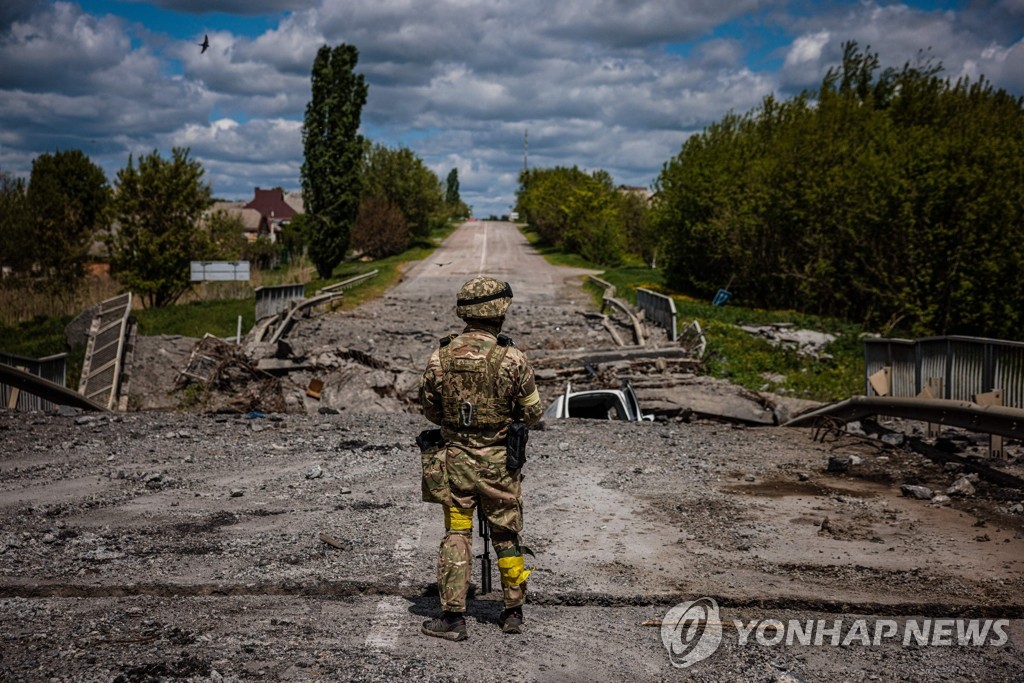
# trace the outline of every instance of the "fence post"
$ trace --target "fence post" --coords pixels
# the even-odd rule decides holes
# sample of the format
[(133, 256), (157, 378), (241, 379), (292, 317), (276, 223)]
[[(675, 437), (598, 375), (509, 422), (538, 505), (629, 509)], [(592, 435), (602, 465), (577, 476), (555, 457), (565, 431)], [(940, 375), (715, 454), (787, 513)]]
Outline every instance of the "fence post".
[[(1003, 406), (1003, 395), (1001, 389), (994, 389), (994, 390), (974, 396), (974, 402), (982, 406)], [(989, 455), (989, 459), (994, 459), (1003, 460), (1005, 456), (1005, 451), (1003, 447), (1003, 437), (999, 435), (990, 434)]]
[[(941, 377), (928, 377), (920, 395), (929, 398), (935, 398), (940, 399), (944, 398), (943, 392), (943, 381)], [(940, 425), (935, 423), (928, 422), (926, 434), (927, 438), (935, 438), (939, 436), (940, 432)]]

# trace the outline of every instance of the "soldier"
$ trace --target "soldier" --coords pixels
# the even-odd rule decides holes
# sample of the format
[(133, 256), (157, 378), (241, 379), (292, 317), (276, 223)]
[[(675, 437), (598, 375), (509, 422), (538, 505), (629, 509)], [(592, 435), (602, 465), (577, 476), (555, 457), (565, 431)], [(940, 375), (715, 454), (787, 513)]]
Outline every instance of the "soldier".
[(518, 535), (523, 527), (521, 491), (521, 464), (511, 471), (507, 466), (515, 461), (507, 458), (506, 442), (513, 421), (532, 425), (540, 419), (542, 411), (533, 371), (524, 355), (501, 330), (513, 295), (509, 283), (478, 276), (465, 283), (458, 293), (456, 314), (467, 324), (461, 334), (441, 338), (439, 348), (432, 353), (420, 385), (420, 402), (426, 419), (441, 426), (441, 475), (447, 482), (446, 494), (429, 499), (444, 503), (445, 534), (439, 549), (437, 574), (442, 616), (423, 623), (422, 633), (455, 641), (468, 638), (464, 616), (472, 565), (472, 528), (474, 507), (479, 503), (488, 523), (497, 555), (505, 608), (498, 620), (504, 633), (521, 633), (527, 576)]

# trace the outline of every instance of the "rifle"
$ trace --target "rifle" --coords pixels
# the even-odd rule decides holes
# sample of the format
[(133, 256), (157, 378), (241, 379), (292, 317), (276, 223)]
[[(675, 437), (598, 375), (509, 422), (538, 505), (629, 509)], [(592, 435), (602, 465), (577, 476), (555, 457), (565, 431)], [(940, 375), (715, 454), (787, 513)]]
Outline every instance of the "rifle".
[[(526, 462), (526, 445), (528, 438), (528, 428), (523, 422), (516, 422), (510, 425), (508, 438), (506, 442), (506, 467), (511, 473), (520, 470)], [(480, 593), (485, 594), (490, 593), (492, 589), (492, 579), (491, 575), (492, 563), (490, 555), (490, 530), (482, 509), (482, 503), (478, 500), (477, 512), (480, 529), (479, 533), (484, 543), (483, 552), (477, 556), (481, 561), (481, 570)]]
[(492, 589), (491, 573), (490, 540), (489, 526), (486, 520), (482, 508), (482, 504), (478, 503), (477, 511), (480, 529), (479, 533), (483, 540), (483, 552), (477, 556), (481, 561), (481, 572), (480, 591), (481, 595), (490, 593)]

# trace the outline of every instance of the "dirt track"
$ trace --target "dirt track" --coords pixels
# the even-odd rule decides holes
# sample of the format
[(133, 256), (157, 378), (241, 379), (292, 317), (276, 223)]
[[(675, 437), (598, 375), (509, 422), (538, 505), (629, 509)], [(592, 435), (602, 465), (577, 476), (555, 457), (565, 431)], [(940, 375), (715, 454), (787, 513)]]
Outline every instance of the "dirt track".
[[(410, 439), (426, 422), (403, 408), (405, 391), (382, 395), (364, 383), (367, 399), (336, 414), (203, 415), (154, 411), (116, 415), (29, 415), (0, 412), (0, 639), (0, 680), (476, 680), (693, 680), (697, 681), (1024, 680), (1023, 518), (1006, 492), (978, 483), (976, 493), (941, 506), (900, 496), (900, 483), (948, 487), (958, 476), (902, 451), (846, 436), (824, 445), (808, 429), (746, 428), (707, 421), (630, 424), (564, 419), (531, 434), (525, 494), (527, 543), (538, 552), (538, 569), (531, 581), (526, 635), (503, 637), (495, 622), (501, 606), (495, 593), (470, 602), (468, 643), (448, 643), (419, 635), (419, 622), (436, 612), (432, 559), (443, 528), (438, 508), (419, 502), (418, 461)], [(391, 382), (408, 384), (438, 336), (458, 327), (450, 302), (459, 284), (482, 269), (511, 281), (517, 296), (507, 330), (528, 353), (607, 341), (578, 312), (590, 305), (578, 289), (578, 273), (556, 271), (529, 250), (511, 226), (473, 223), (419, 265), (386, 297), (352, 312), (305, 321), (295, 332), (295, 346), (356, 349), (386, 362)], [(717, 652), (686, 669), (673, 667), (657, 626), (675, 604), (703, 597), (716, 599), (725, 625)], [(929, 618), (1005, 620), (1006, 645), (903, 645), (905, 623)], [(734, 620), (842, 621), (842, 645), (763, 644), (732, 625)], [(857, 455), (863, 461), (842, 475), (825, 472), (829, 456), (837, 453)], [(871, 635), (895, 623), (898, 637), (846, 638), (860, 617)], [(168, 378), (153, 371), (145, 380), (155, 394)], [(1007, 471), (1021, 476), (1020, 458)]]

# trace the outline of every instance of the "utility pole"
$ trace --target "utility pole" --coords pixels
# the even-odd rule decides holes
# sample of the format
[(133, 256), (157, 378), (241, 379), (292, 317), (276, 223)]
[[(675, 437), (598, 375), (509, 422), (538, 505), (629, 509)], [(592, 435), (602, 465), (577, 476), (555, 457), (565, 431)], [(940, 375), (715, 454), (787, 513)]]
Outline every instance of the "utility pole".
[(524, 129), (524, 172), (528, 170), (528, 129)]

